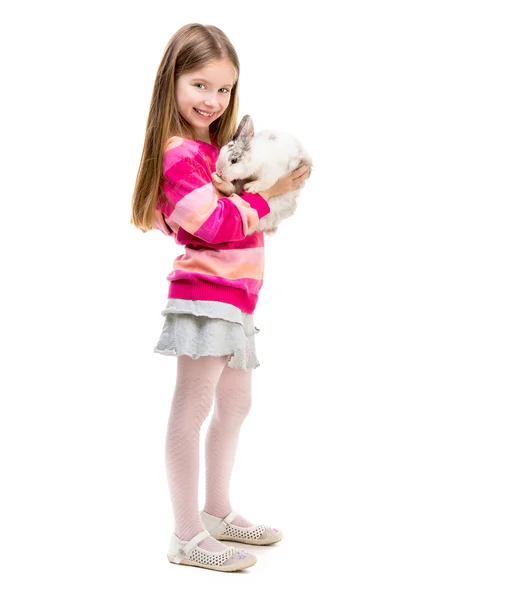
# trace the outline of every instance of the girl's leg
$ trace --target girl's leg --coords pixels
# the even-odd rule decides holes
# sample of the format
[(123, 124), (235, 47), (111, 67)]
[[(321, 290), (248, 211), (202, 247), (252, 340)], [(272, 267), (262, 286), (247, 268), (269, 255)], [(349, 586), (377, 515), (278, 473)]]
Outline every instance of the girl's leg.
[[(214, 390), (228, 358), (222, 357), (205, 356), (195, 359), (185, 355), (177, 356), (177, 379), (168, 423), (165, 450), (166, 469), (175, 522), (174, 531), (181, 540), (189, 540), (205, 528), (199, 514), (198, 501), (199, 455), (200, 427), (212, 408)], [(199, 547), (212, 551), (222, 551), (227, 547), (219, 541), (208, 538), (199, 543)]]
[[(230, 480), (241, 426), (251, 407), (252, 385), (252, 369), (246, 370), (231, 368), (225, 365), (216, 388), (216, 398), (214, 412), (207, 432), (206, 443), (206, 500), (204, 510), (210, 514), (219, 517), (226, 517), (232, 510), (229, 496)], [(248, 527), (253, 524), (238, 514), (233, 523), (240, 526)]]

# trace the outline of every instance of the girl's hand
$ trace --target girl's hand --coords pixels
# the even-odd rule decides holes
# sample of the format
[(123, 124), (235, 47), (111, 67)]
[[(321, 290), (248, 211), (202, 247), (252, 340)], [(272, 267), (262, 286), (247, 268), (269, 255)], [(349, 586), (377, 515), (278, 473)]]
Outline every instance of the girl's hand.
[(298, 189), (302, 184), (310, 175), (309, 168), (310, 170), (310, 165), (306, 164), (283, 176), (279, 179), (267, 190), (260, 192), (262, 195), (270, 197), (277, 196)]
[(235, 187), (232, 183), (224, 180), (216, 172), (212, 172), (212, 177), (214, 186), (219, 193), (224, 195), (229, 196), (234, 193)]

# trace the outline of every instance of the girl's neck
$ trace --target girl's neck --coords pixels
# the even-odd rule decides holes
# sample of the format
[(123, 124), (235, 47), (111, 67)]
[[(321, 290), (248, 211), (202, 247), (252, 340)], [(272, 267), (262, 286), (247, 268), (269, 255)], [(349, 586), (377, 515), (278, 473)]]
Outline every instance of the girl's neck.
[(213, 138), (209, 131), (203, 131), (199, 133), (195, 131), (195, 135), (197, 140), (204, 142), (211, 145), (216, 145), (215, 140), (211, 139)]

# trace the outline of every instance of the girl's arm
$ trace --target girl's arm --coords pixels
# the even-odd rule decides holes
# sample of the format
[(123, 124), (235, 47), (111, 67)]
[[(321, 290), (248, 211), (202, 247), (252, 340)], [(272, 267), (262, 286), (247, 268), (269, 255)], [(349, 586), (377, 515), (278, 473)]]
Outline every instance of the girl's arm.
[(200, 154), (189, 155), (180, 145), (167, 151), (165, 155), (165, 170), (164, 197), (157, 207), (162, 213), (165, 223), (175, 232), (181, 227), (190, 234), (212, 244), (241, 240), (254, 232), (257, 224), (261, 218), (270, 212), (270, 206), (264, 197), (259, 194), (252, 194), (244, 191), (227, 197), (219, 197), (208, 172), (207, 165)]
[[(165, 220), (164, 214), (157, 208), (154, 211), (154, 215), (153, 220), (155, 227), (161, 231), (164, 235), (171, 236), (176, 236), (168, 224)], [(159, 202), (158, 202), (156, 206), (159, 206)]]

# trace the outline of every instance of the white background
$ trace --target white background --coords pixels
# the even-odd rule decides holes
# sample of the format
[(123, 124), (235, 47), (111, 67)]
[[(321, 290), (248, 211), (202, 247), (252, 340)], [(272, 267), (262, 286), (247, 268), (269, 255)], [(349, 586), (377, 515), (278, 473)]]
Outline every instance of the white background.
[[(234, 593), (246, 599), (302, 593), (352, 600), (508, 599), (508, 377), (509, 340), (508, 229), (508, 21), (505, 2), (317, 2), (146, 2), (26, 2), (2, 16), (2, 337), (1, 494), (2, 586), (5, 598), (166, 598), (200, 591), (215, 599)], [(172, 262), (183, 250), (157, 230), (144, 234), (129, 223), (133, 188), (140, 159), (154, 78), (165, 46), (176, 29), (189, 22), (217, 25), (228, 35), (240, 57), (240, 116), (250, 113), (257, 129), (271, 128), (296, 134), (315, 161), (314, 171), (301, 194), (298, 210), (266, 244), (265, 280), (256, 311), (258, 367), (254, 372), (252, 411), (242, 426), (231, 488), (232, 505), (249, 520), (282, 528), (286, 538), (267, 548), (232, 544), (255, 553), (259, 562), (247, 571), (231, 574), (169, 564), (165, 556), (173, 521), (164, 465), (164, 443), (176, 372), (176, 359), (152, 353), (162, 326)], [(199, 501), (204, 501), (203, 453)], [(202, 427), (202, 446), (210, 416)]]

